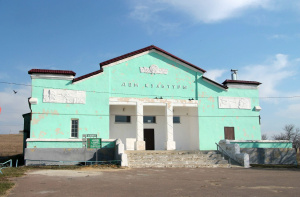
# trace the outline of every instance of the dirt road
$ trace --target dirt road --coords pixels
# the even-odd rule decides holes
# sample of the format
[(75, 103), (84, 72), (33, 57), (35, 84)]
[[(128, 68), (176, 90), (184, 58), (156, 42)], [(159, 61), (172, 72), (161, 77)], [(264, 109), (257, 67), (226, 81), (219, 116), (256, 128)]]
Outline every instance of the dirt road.
[(300, 192), (300, 171), (297, 169), (253, 169), (233, 168), (229, 169), (221, 168), (198, 168), (196, 169), (131, 169), (109, 170), (41, 170), (29, 171), (26, 176), (22, 177), (16, 179), (16, 186), (10, 192), (9, 196), (19, 197), (44, 196), (143, 196), (253, 196), (299, 196)]

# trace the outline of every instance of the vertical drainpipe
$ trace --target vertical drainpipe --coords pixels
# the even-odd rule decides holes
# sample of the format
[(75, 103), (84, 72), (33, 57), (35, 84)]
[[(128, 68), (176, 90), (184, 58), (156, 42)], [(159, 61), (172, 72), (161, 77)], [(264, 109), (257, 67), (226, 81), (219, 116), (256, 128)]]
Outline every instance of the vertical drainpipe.
[(195, 94), (195, 100), (198, 100), (198, 72), (196, 72), (195, 79), (195, 89), (196, 87)]

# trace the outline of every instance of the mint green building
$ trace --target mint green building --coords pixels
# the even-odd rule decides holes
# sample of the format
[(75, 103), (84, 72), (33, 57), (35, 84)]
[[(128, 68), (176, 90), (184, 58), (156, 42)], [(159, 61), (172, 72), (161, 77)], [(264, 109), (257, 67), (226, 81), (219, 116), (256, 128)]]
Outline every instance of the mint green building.
[(225, 80), (222, 85), (203, 76), (206, 71), (155, 46), (150, 46), (100, 63), (100, 68), (94, 72), (76, 78), (74, 71), (34, 69), (29, 71), (32, 81), (32, 94), (29, 100), (31, 112), (29, 137), (26, 141), (26, 148), (83, 148), (83, 136), (90, 134), (95, 134), (102, 139), (104, 147), (116, 139), (121, 139), (125, 146), (125, 150), (215, 150), (218, 142), (223, 139), (248, 140), (261, 140), (258, 88), (260, 82), (236, 80), (236, 70), (233, 70), (232, 79)]

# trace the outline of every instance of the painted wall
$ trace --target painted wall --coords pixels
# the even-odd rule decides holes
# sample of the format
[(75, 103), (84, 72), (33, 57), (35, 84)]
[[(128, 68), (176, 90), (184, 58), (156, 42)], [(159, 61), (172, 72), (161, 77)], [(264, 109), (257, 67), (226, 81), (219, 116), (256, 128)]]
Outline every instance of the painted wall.
[[(100, 138), (107, 139), (109, 136), (109, 117), (108, 88), (106, 84), (108, 80), (105, 75), (100, 74), (100, 75), (94, 77), (87, 80), (84, 80), (74, 84), (69, 80), (39, 79), (32, 79), (32, 98), (38, 98), (38, 104), (31, 106), (32, 110), (32, 114), (30, 138), (35, 139), (71, 139), (71, 119), (79, 119), (79, 138), (82, 138), (82, 134), (96, 134)], [(43, 103), (43, 88), (79, 90), (86, 91), (86, 104), (74, 104), (52, 103)], [(75, 145), (69, 145), (65, 146), (62, 142), (56, 142), (58, 147), (78, 147)], [(28, 142), (29, 145), (32, 142)]]
[[(195, 86), (195, 76), (196, 72), (189, 69), (169, 59), (154, 52), (149, 53), (121, 63), (120, 64), (108, 67), (104, 67), (109, 72), (110, 76), (110, 97), (124, 97), (147, 98), (163, 97), (165, 99), (183, 99), (194, 98), (196, 97)], [(161, 68), (168, 69), (168, 75), (160, 74), (156, 74), (140, 73), (140, 67), (149, 67), (152, 65), (157, 65)], [(186, 86), (186, 89), (183, 89), (183, 86)], [(133, 85), (137, 84), (138, 86)]]
[[(136, 107), (134, 106), (127, 106), (111, 105), (110, 108), (110, 129), (109, 138), (115, 139), (120, 138), (125, 146), (126, 148), (126, 138), (135, 138), (136, 136), (136, 115), (135, 117), (136, 111)], [(126, 115), (131, 116), (131, 122), (129, 123), (115, 123), (115, 115)]]
[[(112, 117), (108, 113), (123, 113), (118, 107), (109, 109), (109, 97), (120, 97), (143, 98), (147, 100), (161, 97), (165, 99), (180, 99), (187, 100), (191, 98), (199, 101), (199, 105), (198, 109), (190, 112), (193, 116), (182, 116), (183, 123), (179, 125), (174, 124), (174, 138), (177, 144), (178, 149), (189, 149), (212, 150), (217, 148), (214, 143), (224, 138), (224, 127), (235, 127), (235, 139), (240, 140), (259, 140), (261, 135), (259, 121), (259, 112), (254, 111), (254, 106), (259, 105), (257, 89), (248, 89), (230, 88), (226, 91), (201, 79), (202, 74), (186, 67), (166, 57), (154, 52), (151, 52), (120, 63), (112, 66), (105, 66), (102, 74), (77, 82), (73, 84), (70, 80), (36, 79), (32, 79), (32, 98), (38, 98), (38, 105), (32, 105), (31, 138), (44, 139), (70, 139), (71, 123), (72, 118), (79, 118), (79, 138), (82, 138), (82, 134), (96, 134), (102, 138), (114, 138), (121, 137), (123, 143), (126, 143), (125, 137), (135, 138), (135, 118), (132, 118), (132, 124), (128, 125), (121, 125), (113, 124)], [(78, 90), (86, 91), (86, 104), (76, 104), (42, 103), (44, 87), (52, 88)], [(155, 146), (159, 149), (164, 149), (165, 135), (164, 125), (165, 121), (163, 116), (165, 112), (163, 107), (158, 107), (155, 111), (151, 108), (144, 107), (144, 114), (157, 115), (157, 124), (149, 125), (145, 124), (144, 128), (155, 128)], [(251, 110), (239, 109), (218, 109), (218, 96), (243, 97), (251, 98)], [(149, 67), (156, 64), (160, 68), (168, 69), (168, 74), (149, 74), (140, 72), (140, 67)], [(128, 112), (136, 114), (133, 106)], [(122, 135), (126, 129), (127, 135)]]
[[(197, 119), (197, 108), (178, 107), (174, 107), (174, 116), (180, 116), (181, 123), (177, 124), (178, 123), (173, 124), (174, 132), (174, 140), (176, 143), (176, 150), (190, 150), (199, 149)], [(126, 138), (136, 138), (136, 106), (128, 106), (110, 105), (110, 138), (120, 138), (125, 145), (125, 147), (127, 146), (126, 142)], [(155, 145), (155, 150), (164, 150), (166, 141), (165, 108), (164, 106), (144, 106), (144, 116), (156, 116), (156, 123), (144, 123), (144, 129), (154, 129)], [(115, 115), (126, 115), (131, 116), (131, 123), (115, 123)]]
[(199, 133), (197, 117), (197, 108), (189, 107), (174, 107), (174, 116), (179, 116), (181, 121), (178, 125), (178, 123), (174, 123), (173, 125), (174, 131), (174, 140), (176, 143), (176, 149), (179, 150), (195, 150), (199, 149), (199, 140), (198, 142), (199, 136), (198, 132)]
[[(219, 88), (206, 82), (200, 77), (198, 80), (199, 86), (198, 84), (199, 107), (198, 111), (199, 119), (199, 132), (200, 150), (216, 150), (216, 145), (214, 144), (225, 138), (224, 133), (224, 127), (234, 127), (236, 140), (261, 140), (261, 134), (259, 120), (259, 112), (255, 111), (254, 108), (255, 106), (259, 106), (258, 93), (258, 89), (246, 89), (230, 88), (226, 91)], [(219, 109), (218, 96), (243, 97), (251, 98), (251, 109)]]
[(277, 142), (266, 140), (264, 141), (250, 141), (240, 142), (230, 141), (231, 144), (239, 144), (240, 148), (293, 148), (292, 143), (293, 142)]

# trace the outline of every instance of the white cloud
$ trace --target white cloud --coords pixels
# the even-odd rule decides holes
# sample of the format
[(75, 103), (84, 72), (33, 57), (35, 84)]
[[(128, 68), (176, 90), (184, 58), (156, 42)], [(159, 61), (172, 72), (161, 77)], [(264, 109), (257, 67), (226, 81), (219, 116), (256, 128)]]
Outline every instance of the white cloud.
[[(0, 92), (0, 105), (1, 109), (0, 118), (0, 134), (7, 133), (9, 133), (11, 129), (13, 133), (17, 133), (18, 131), (23, 129), (23, 119), (22, 114), (30, 112), (30, 111), (28, 103), (28, 97), (30, 97), (31, 89), (31, 87), (27, 86), (26, 86), (15, 89), (16, 88), (6, 88), (4, 91)], [(14, 90), (18, 92), (15, 95), (13, 91)]]
[(286, 39), (289, 37), (287, 35), (279, 34), (273, 34), (275, 35), (268, 36), (268, 39)]
[(278, 115), (285, 117), (289, 117), (289, 119), (299, 119), (300, 104), (298, 103), (299, 104), (294, 104), (288, 105), (286, 109), (280, 110), (278, 113)]
[(262, 97), (281, 96), (282, 92), (278, 89), (278, 85), (284, 80), (288, 79), (292, 76), (296, 74), (296, 70), (288, 59), (288, 56), (283, 54), (277, 54), (272, 60), (264, 64), (246, 66), (239, 71), (239, 79), (246, 80), (258, 81), (262, 83), (260, 87), (260, 96)]
[(223, 74), (227, 71), (224, 69), (215, 69), (211, 70), (208, 70), (205, 74), (206, 77), (211, 79), (215, 81), (217, 81), (222, 75), (223, 77)]
[(165, 31), (172, 32), (177, 31), (180, 24), (177, 22), (172, 22), (165, 20), (161, 17), (160, 16), (161, 13), (167, 9), (166, 5), (159, 5), (158, 1), (144, 0), (146, 1), (133, 1), (133, 7), (132, 11), (129, 15), (129, 17), (142, 23), (143, 25), (146, 29), (149, 34), (153, 34), (155, 32), (167, 32)]
[(264, 9), (272, 7), (271, 0), (208, 0), (191, 0), (187, 1), (177, 0), (149, 0), (137, 1), (133, 1), (133, 10), (130, 15), (132, 17), (144, 22), (147, 22), (157, 18), (157, 15), (163, 12), (177, 11), (178, 12), (189, 16), (193, 19), (198, 22), (211, 23), (216, 22), (235, 17), (242, 15), (244, 11), (251, 9), (264, 8)]
[(172, 5), (176, 9), (192, 16), (195, 20), (200, 21), (207, 23), (211, 23), (238, 16), (242, 14), (242, 11), (252, 8), (260, 8), (258, 7), (264, 8), (268, 7), (270, 1), (268, 0), (225, 0), (227, 1), (221, 0), (209, 0), (211, 1), (203, 0), (189, 0), (191, 1), (173, 0), (174, 1), (163, 0), (163, 2)]

